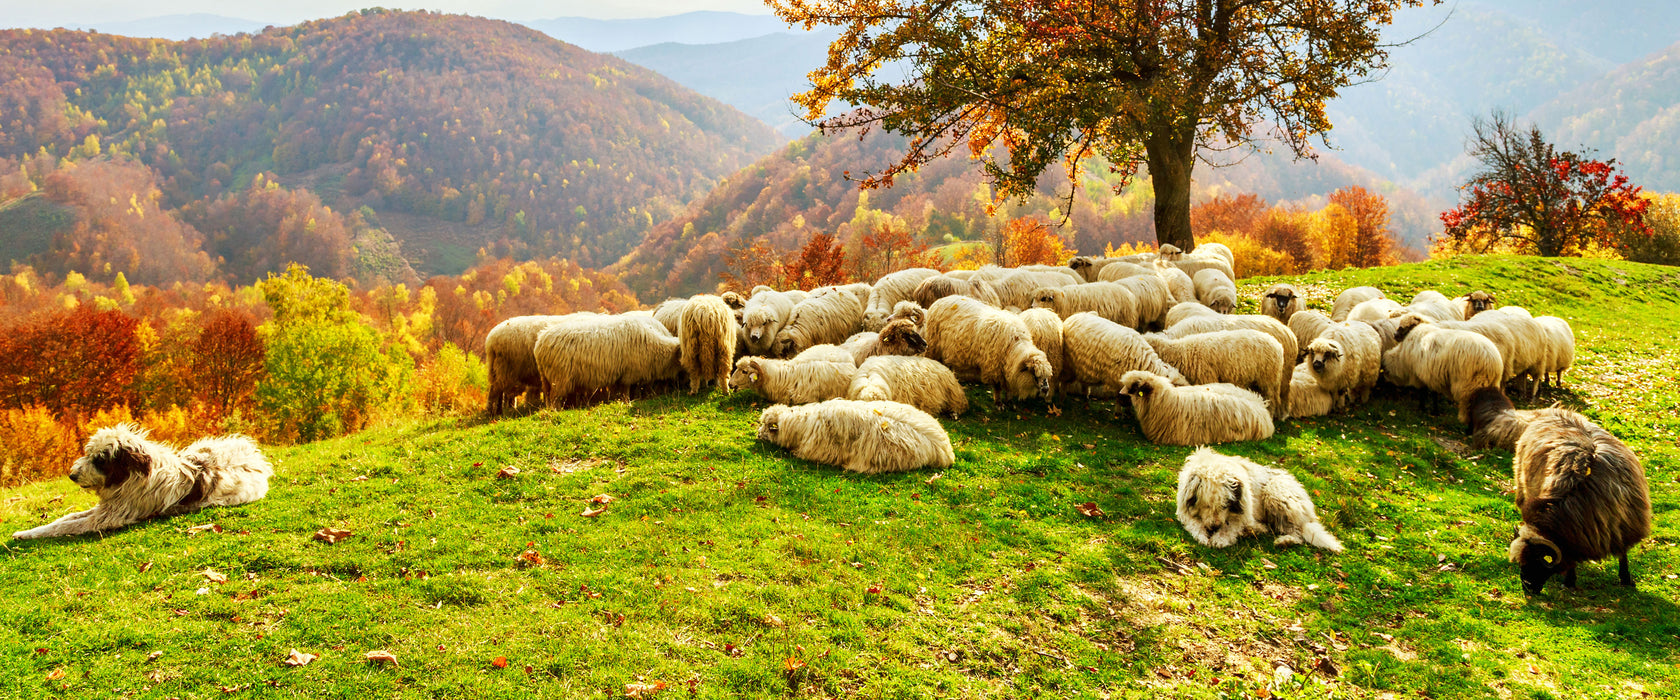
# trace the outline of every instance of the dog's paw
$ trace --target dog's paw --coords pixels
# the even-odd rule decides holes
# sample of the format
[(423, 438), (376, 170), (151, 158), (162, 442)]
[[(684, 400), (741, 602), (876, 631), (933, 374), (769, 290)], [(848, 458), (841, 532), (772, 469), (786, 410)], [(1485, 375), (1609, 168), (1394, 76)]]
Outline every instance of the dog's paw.
[(1279, 547), (1288, 546), (1301, 545), (1304, 541), (1297, 535), (1290, 534), (1277, 537), (1274, 541), (1274, 545)]
[(15, 539), (32, 539), (37, 537), (33, 530), (16, 531), (11, 535)]

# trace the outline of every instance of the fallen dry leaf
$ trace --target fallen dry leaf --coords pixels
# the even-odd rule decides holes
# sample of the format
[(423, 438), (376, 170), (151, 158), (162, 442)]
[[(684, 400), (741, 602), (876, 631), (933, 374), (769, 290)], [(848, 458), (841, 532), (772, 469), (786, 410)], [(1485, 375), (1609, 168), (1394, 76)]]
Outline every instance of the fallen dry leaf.
[(150, 570), (153, 566), (153, 562), (148, 561), (140, 565), (138, 568), (139, 573), (144, 573)]
[(518, 475), (521, 470), (514, 466), (510, 465), (497, 472), (496, 476), (500, 478), (511, 478)]
[(1088, 517), (1102, 517), (1107, 514), (1093, 502), (1086, 502), (1076, 506), (1077, 511), (1082, 515)]
[(186, 532), (190, 535), (205, 531), (212, 531), (218, 533), (222, 533), (222, 528), (218, 525), (214, 523), (209, 523), (200, 525), (187, 528)]
[(508, 665), (508, 660), (502, 656), (497, 656), (492, 661), (492, 666), (496, 668), (506, 668)]
[(349, 480), (352, 482), (357, 482), (366, 481), (369, 477), (365, 475), (359, 475)]
[(602, 494), (596, 496), (591, 499), (591, 503), (597, 505), (605, 505), (615, 501), (614, 497), (606, 494)]
[(531, 566), (543, 566), (546, 562), (545, 558), (538, 552), (532, 549), (526, 549), (517, 558), (522, 565)]
[(656, 680), (650, 683), (637, 682), (625, 684), (625, 697), (632, 698), (638, 698), (649, 697), (661, 690), (665, 689), (666, 684), (661, 681)]
[(383, 662), (388, 662), (394, 665), (399, 665), (396, 658), (391, 652), (384, 650), (368, 651), (364, 656), (365, 661), (372, 663)]
[(227, 577), (225, 575), (208, 568), (201, 573), (208, 580), (215, 583), (223, 583), (227, 581)]
[(1047, 410), (1047, 415), (1053, 417), (1062, 415), (1062, 410), (1057, 406), (1052, 404)]
[(312, 539), (330, 544), (332, 544), (352, 536), (352, 532), (348, 530), (341, 530), (328, 527), (324, 527), (316, 532), (315, 532)]
[(867, 593), (872, 594), (879, 594), (883, 591), (880, 586), (869, 586), (866, 590)]
[(607, 507), (602, 507), (597, 509), (585, 509), (580, 515), (583, 517), (595, 517), (607, 511)]
[(925, 480), (924, 483), (929, 485), (933, 484), (937, 480), (943, 478), (943, 472), (939, 472), (932, 475)]
[(149, 663), (155, 661), (165, 653), (160, 650), (148, 654), (146, 661)]
[(282, 661), (282, 663), (289, 666), (298, 667), (307, 665), (318, 658), (317, 655), (301, 652), (297, 649), (293, 648), (287, 658)]
[(63, 668), (57, 668), (47, 674), (47, 680), (58, 680), (64, 677), (66, 674)]

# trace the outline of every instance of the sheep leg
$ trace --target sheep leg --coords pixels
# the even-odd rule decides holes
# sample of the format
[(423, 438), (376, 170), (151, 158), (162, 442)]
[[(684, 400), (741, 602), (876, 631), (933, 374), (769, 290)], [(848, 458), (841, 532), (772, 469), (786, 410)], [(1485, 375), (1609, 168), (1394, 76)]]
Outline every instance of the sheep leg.
[(1572, 589), (1578, 589), (1577, 582), (1577, 568), (1575, 564), (1571, 563), (1568, 568), (1564, 573), (1563, 584)]
[(1619, 577), (1621, 585), (1632, 588), (1636, 587), (1630, 571), (1627, 553), (1623, 552), (1619, 557)]

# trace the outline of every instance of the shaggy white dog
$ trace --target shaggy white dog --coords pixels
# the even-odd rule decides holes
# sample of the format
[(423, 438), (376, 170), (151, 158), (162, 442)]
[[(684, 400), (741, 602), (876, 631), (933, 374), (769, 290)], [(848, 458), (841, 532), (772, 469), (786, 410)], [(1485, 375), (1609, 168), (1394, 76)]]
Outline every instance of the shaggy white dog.
[(83, 534), (119, 528), (148, 518), (191, 512), (207, 506), (237, 505), (261, 499), (266, 494), (272, 470), (254, 441), (238, 435), (201, 439), (178, 453), (171, 446), (148, 440), (145, 429), (125, 424), (99, 430), (87, 441), (83, 456), (76, 461), (68, 477), (75, 483), (98, 494), (101, 502), (90, 510), (70, 514), (40, 527), (14, 533), (13, 538), (26, 539)]
[(1299, 482), (1286, 471), (1260, 465), (1245, 458), (1223, 455), (1203, 446), (1187, 458), (1179, 474), (1176, 518), (1199, 543), (1217, 548), (1228, 547), (1245, 534), (1277, 533), (1275, 544), (1279, 546), (1305, 543), (1338, 553), (1343, 551), (1343, 545), (1318, 522), (1312, 500)]

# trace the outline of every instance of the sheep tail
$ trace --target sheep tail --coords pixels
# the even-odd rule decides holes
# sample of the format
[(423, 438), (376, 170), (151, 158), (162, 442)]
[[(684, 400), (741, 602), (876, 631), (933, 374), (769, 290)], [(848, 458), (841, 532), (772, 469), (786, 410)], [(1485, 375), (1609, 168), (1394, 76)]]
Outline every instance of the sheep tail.
[(1305, 543), (1336, 553), (1344, 552), (1344, 548), (1339, 539), (1325, 529), (1321, 523), (1317, 521), (1305, 524), (1300, 535)]

